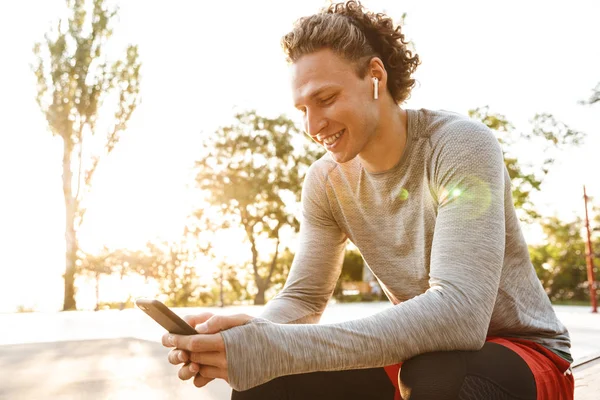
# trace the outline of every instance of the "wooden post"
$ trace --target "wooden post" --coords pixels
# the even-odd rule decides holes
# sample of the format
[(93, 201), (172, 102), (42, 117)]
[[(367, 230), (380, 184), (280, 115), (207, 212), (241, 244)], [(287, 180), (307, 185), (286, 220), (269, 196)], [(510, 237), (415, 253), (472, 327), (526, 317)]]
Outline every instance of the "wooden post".
[(587, 198), (585, 184), (583, 188), (584, 190), (585, 216), (585, 222), (587, 233), (587, 250), (586, 255), (588, 278), (589, 285), (590, 291), (590, 296), (592, 307), (592, 313), (597, 313), (597, 303), (595, 287), (595, 278), (593, 268), (593, 250), (591, 238), (591, 232), (589, 222), (588, 209), (587, 205), (588, 197)]

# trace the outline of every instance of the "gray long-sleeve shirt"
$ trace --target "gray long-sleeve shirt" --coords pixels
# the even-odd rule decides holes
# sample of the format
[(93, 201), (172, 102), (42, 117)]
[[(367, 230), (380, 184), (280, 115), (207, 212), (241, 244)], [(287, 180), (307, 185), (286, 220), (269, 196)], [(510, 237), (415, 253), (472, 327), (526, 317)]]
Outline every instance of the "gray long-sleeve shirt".
[[(485, 125), (451, 112), (409, 109), (407, 147), (399, 163), (393, 169), (380, 173), (368, 173), (357, 159), (338, 165), (327, 154), (312, 165), (305, 179), (302, 195), (303, 218), (299, 236), (300, 243), (284, 288), (266, 305), (262, 314), (245, 324), (222, 332), (225, 344), (230, 386), (237, 390), (246, 390), (280, 376), (309, 372), (369, 368), (391, 365), (425, 352), (455, 350), (476, 350), (482, 347), (487, 335), (524, 338), (543, 345), (570, 361), (570, 340), (567, 330), (557, 318), (532, 266), (512, 201), (510, 180), (497, 139)], [(333, 324), (318, 324), (339, 276), (347, 238), (356, 245), (394, 306), (369, 317)]]

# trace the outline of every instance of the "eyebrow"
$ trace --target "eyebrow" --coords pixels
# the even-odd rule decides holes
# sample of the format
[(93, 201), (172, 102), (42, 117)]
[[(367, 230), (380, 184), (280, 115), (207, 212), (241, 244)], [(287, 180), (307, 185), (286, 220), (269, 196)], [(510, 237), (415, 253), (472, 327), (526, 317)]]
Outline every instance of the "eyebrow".
[[(309, 99), (313, 99), (319, 95), (323, 92), (329, 89), (338, 87), (337, 86), (337, 85), (332, 84), (329, 84), (322, 86), (311, 93), (308, 97)], [(295, 107), (298, 107), (298, 103), (294, 104)]]

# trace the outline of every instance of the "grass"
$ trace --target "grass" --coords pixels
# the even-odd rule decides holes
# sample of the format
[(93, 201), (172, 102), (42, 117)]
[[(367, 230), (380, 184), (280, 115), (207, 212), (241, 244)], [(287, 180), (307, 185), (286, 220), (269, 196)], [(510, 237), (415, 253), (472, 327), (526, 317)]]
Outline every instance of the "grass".
[(554, 305), (559, 305), (578, 306), (591, 306), (591, 302), (588, 300), (558, 300), (551, 303)]

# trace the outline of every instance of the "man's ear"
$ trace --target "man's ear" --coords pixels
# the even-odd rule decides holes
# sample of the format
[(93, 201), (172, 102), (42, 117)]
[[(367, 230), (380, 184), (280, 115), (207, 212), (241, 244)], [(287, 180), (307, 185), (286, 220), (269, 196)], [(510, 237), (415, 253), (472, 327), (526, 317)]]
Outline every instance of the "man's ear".
[(368, 79), (377, 78), (381, 84), (381, 87), (387, 87), (387, 72), (384, 65), (382, 61), (379, 57), (373, 57), (369, 63), (367, 75)]

